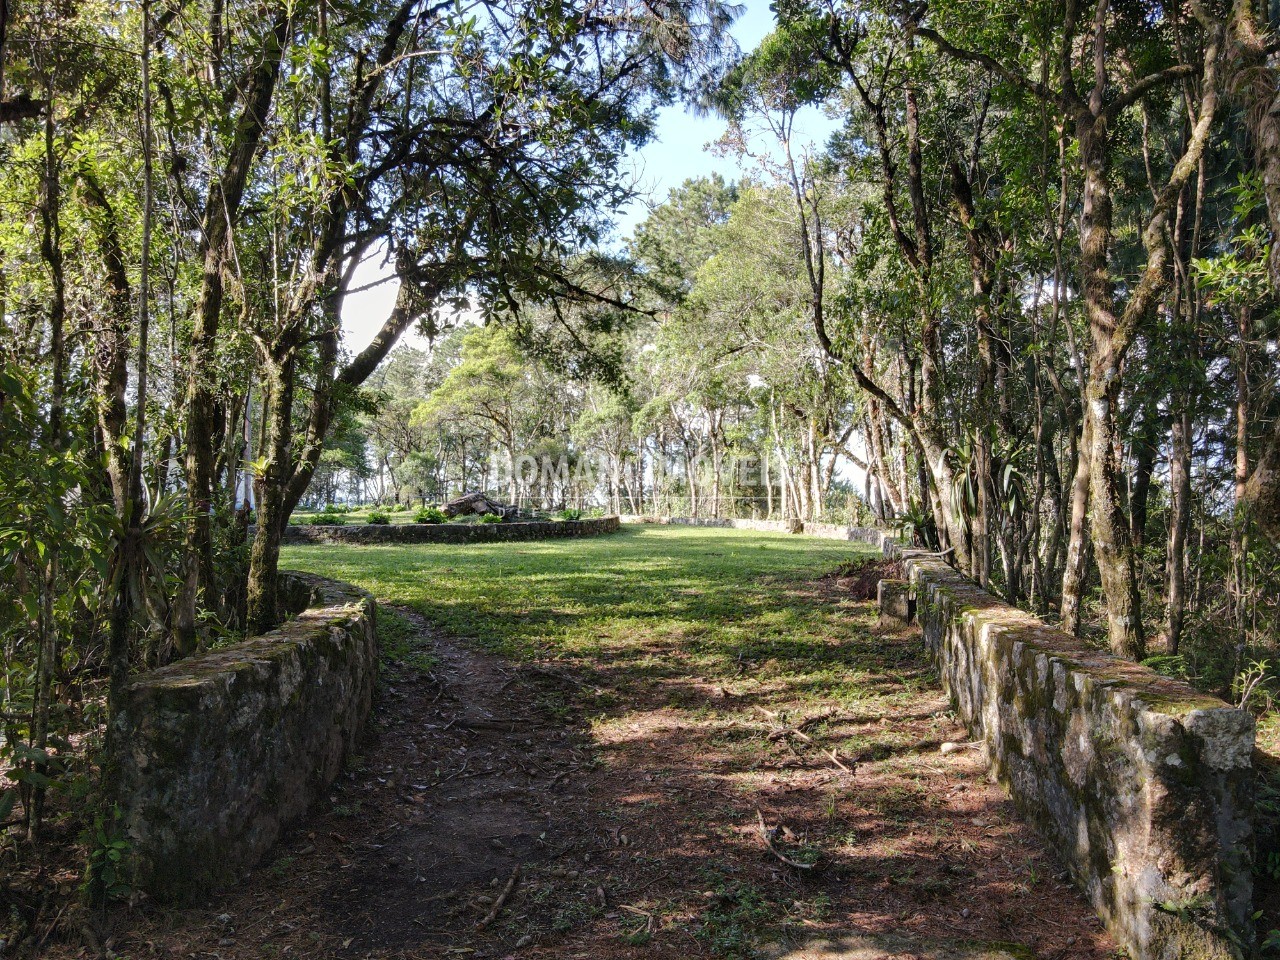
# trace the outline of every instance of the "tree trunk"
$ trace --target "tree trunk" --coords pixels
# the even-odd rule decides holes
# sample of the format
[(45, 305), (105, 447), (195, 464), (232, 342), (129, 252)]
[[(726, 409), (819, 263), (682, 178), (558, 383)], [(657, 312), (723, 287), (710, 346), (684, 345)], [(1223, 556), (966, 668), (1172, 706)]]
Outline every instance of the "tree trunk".
[(1236, 366), (1237, 395), (1235, 406), (1235, 441), (1234, 480), (1235, 508), (1233, 513), (1231, 537), (1233, 618), (1236, 637), (1235, 654), (1237, 669), (1242, 666), (1247, 637), (1245, 618), (1248, 587), (1248, 510), (1246, 492), (1250, 469), (1248, 450), (1248, 429), (1251, 415), (1249, 365), (1249, 347), (1252, 334), (1251, 309), (1247, 304), (1239, 309)]
[(268, 405), (267, 426), (267, 459), (262, 475), (261, 495), (258, 502), (256, 531), (250, 554), (250, 567), (247, 586), (247, 622), (251, 632), (260, 633), (274, 628), (279, 622), (277, 573), (281, 539), (291, 511), (286, 502), (292, 458), (292, 413), (295, 384), (295, 355), (290, 352), (282, 357), (266, 357), (263, 364), (268, 389), (264, 393), (264, 402)]
[(186, 398), (185, 459), (189, 512), (183, 555), (183, 575), (175, 619), (175, 644), (180, 654), (191, 653), (198, 641), (197, 626), (199, 609), (214, 599), (210, 591), (212, 570), (212, 503), (216, 453), (214, 446), (216, 407), (213, 378), (215, 370), (216, 346), (223, 301), (223, 273), (246, 184), (269, 116), (291, 19), (288, 9), (280, 8), (249, 80), (224, 170), (209, 190), (202, 222), (203, 281), (192, 328)]
[(774, 502), (771, 476), (770, 471), (771, 451), (766, 448), (764, 455), (761, 459), (761, 477), (766, 499), (766, 519), (772, 519), (774, 511)]
[(1148, 404), (1131, 446), (1134, 459), (1133, 478), (1130, 489), (1130, 536), (1136, 550), (1141, 550), (1145, 541), (1149, 498), (1155, 462), (1159, 452), (1157, 440), (1161, 426), (1157, 403)]
[(1190, 403), (1183, 403), (1174, 413), (1171, 426), (1170, 446), (1170, 514), (1166, 572), (1167, 596), (1165, 616), (1165, 633), (1167, 652), (1175, 656), (1179, 650), (1187, 606), (1186, 555), (1190, 516), (1192, 415)]
[[(64, 426), (67, 358), (65, 331), (66, 311), (64, 261), (60, 224), (61, 202), (59, 159), (56, 153), (53, 99), (51, 88), (46, 98), (44, 133), (44, 165), (40, 214), (42, 226), (41, 256), (49, 270), (52, 292), (49, 311), (49, 346), (51, 373), (47, 443), (56, 452), (67, 448)], [(59, 659), (60, 639), (54, 601), (59, 589), (60, 561), (60, 542), (47, 544), (43, 569), (39, 571), (38, 644), (35, 696), (30, 727), (30, 745), (36, 753), (32, 764), (36, 773), (48, 777), (48, 745), (53, 704), (52, 680)], [(25, 803), (29, 840), (38, 841), (41, 833), (46, 787), (37, 784), (32, 790), (30, 803)]]
[(1106, 602), (1109, 643), (1115, 654), (1139, 659), (1144, 649), (1140, 605), (1131, 544), (1119, 494), (1115, 413), (1121, 381), (1120, 363), (1125, 343), (1117, 341), (1114, 286), (1109, 270), (1112, 223), (1112, 204), (1109, 175), (1110, 143), (1105, 120), (1088, 110), (1077, 121), (1077, 136), (1084, 173), (1083, 205), (1080, 238), (1084, 296), (1091, 337), (1088, 379), (1085, 392), (1085, 412), (1088, 440), (1080, 445), (1089, 460), (1090, 531)]
[(97, 241), (107, 287), (103, 326), (93, 338), (93, 351), (98, 425), (102, 433), (104, 458), (117, 516), (124, 517), (128, 498), (128, 464), (123, 443), (127, 413), (125, 397), (127, 382), (126, 359), (133, 311), (131, 294), (115, 211), (90, 170), (84, 169), (79, 174)]

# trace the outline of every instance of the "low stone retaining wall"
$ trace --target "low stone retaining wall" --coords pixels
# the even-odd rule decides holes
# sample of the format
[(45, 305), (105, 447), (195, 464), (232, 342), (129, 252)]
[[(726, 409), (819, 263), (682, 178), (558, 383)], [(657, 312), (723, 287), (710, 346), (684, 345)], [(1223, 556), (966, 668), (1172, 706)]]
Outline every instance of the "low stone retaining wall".
[(819, 538), (863, 542), (880, 547), (885, 536), (878, 528), (849, 526), (802, 521), (797, 519), (781, 520), (762, 520), (715, 518), (657, 517), (637, 515), (622, 515), (622, 523), (643, 524), (663, 524), (718, 528), (727, 528), (793, 534), (802, 534)]
[(350, 525), (291, 525), (286, 528), (281, 541), (286, 544), (426, 544), (433, 543), (454, 544), (530, 540), (597, 535), (617, 532), (620, 528), (619, 517), (613, 516), (575, 521), (522, 521), (484, 524), (476, 523), (411, 524), (383, 525), (370, 524)]
[(811, 522), (804, 522), (802, 532), (807, 535), (827, 539), (846, 540), (867, 543), (880, 548), (886, 535), (877, 528), (869, 527), (848, 526)]
[(1053, 845), (1116, 939), (1137, 960), (1216, 960), (1243, 956), (1241, 944), (1252, 944), (1252, 813), (1254, 722), (1251, 715), (1133, 663), (1110, 656), (994, 598), (935, 557), (889, 547), (886, 551), (900, 554), (914, 589), (917, 615), (954, 706), (975, 737), (985, 739), (992, 767), (1021, 811)]
[(801, 531), (802, 523), (797, 520), (756, 520), (744, 519), (710, 518), (662, 517), (660, 518), (642, 519), (638, 522), (644, 522), (685, 526), (716, 528), (742, 529), (755, 531), (793, 534)]
[(289, 824), (325, 793), (339, 772), (369, 713), (378, 663), (374, 600), (350, 585), (299, 574), (282, 574), (282, 602), (297, 617), (268, 633), (140, 675), (130, 685), (113, 730), (112, 785), (132, 863), (134, 883), (160, 902), (189, 902), (230, 883), (261, 859)]

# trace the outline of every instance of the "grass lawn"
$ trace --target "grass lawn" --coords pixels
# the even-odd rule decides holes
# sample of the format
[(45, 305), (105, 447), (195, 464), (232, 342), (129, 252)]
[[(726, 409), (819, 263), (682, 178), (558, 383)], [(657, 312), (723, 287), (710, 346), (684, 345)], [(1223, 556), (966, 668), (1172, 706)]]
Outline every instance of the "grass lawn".
[(707, 681), (738, 676), (743, 663), (755, 663), (751, 678), (760, 685), (784, 681), (793, 691), (816, 690), (847, 704), (873, 694), (870, 671), (879, 676), (884, 668), (878, 644), (868, 644), (869, 609), (853, 617), (837, 604), (815, 604), (810, 597), (789, 597), (786, 587), (835, 571), (842, 563), (876, 555), (870, 548), (857, 544), (733, 530), (648, 526), (627, 528), (613, 536), (514, 544), (286, 547), (281, 564), (359, 584), (384, 602), (408, 605), (451, 634), (511, 659), (572, 660), (587, 670), (624, 671), (636, 677), (697, 677)]

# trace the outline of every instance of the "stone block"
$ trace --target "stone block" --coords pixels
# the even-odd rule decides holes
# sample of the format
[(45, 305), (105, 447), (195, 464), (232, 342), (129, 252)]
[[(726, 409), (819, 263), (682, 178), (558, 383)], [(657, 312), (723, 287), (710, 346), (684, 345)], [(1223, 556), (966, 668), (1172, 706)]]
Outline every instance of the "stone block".
[(880, 579), (877, 592), (880, 626), (899, 627), (912, 623), (915, 615), (915, 603), (909, 583), (905, 580), (889, 579)]

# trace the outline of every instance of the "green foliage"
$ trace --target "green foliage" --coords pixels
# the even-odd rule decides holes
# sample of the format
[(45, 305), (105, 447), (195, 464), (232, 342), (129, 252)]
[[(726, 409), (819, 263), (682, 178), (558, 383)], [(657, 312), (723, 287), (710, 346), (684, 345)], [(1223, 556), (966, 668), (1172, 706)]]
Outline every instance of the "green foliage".
[(713, 898), (703, 917), (697, 936), (715, 956), (738, 958), (753, 957), (757, 931), (774, 918), (775, 910), (759, 889), (747, 883), (720, 880), (712, 891)]
[(436, 507), (424, 507), (418, 509), (414, 514), (413, 519), (416, 524), (440, 524), (446, 522), (447, 518), (443, 511)]
[(477, 522), (481, 524), (494, 524), (503, 522), (503, 518), (500, 514), (490, 513), (486, 513), (479, 516)]
[(631, 243), (634, 255), (655, 293), (669, 303), (678, 304), (689, 292), (699, 268), (717, 249), (719, 236), (714, 228), (725, 223), (738, 196), (738, 188), (715, 173), (709, 178), (690, 179), (671, 192), (667, 202), (657, 207), (636, 229)]
[(561, 520), (568, 521), (579, 521), (582, 517), (582, 511), (575, 509), (565, 509), (560, 512), (559, 517)]
[(1146, 658), (1142, 661), (1142, 665), (1166, 676), (1182, 680), (1188, 680), (1188, 664), (1186, 658), (1181, 655), (1173, 655), (1161, 654)]
[[(90, 653), (80, 628), (84, 610), (98, 611), (105, 599), (99, 588), (116, 577), (109, 558), (119, 524), (103, 504), (86, 501), (86, 489), (93, 475), (90, 452), (79, 442), (51, 436), (44, 422), (36, 378), (6, 361), (0, 363), (0, 500), (0, 652), (0, 715), (0, 766), (19, 787), (29, 816), (33, 797), (67, 785), (70, 732), (82, 721), (75, 713), (52, 702), (50, 684), (55, 671), (74, 671)], [(14, 793), (6, 790), (0, 805), (14, 807)]]
[(98, 817), (89, 831), (86, 844), (90, 848), (82, 890), (89, 903), (103, 904), (108, 901), (127, 899), (132, 890), (128, 872), (129, 843), (114, 825), (118, 822), (118, 809), (109, 817)]
[(492, 443), (513, 452), (516, 437), (525, 433), (520, 427), (536, 409), (540, 398), (533, 377), (533, 367), (519, 349), (512, 334), (495, 327), (482, 327), (470, 331), (462, 338), (460, 359), (426, 401), (422, 402), (413, 413), (410, 423), (425, 426), (460, 421), (485, 434)]
[(368, 514), (367, 523), (371, 525), (386, 525), (391, 523), (391, 515), (387, 511), (381, 510), (373, 510)]
[(1257, 872), (1275, 882), (1280, 882), (1280, 851), (1272, 850), (1268, 851), (1259, 851), (1258, 858), (1258, 868)]
[(1234, 676), (1232, 683), (1232, 694), (1237, 705), (1242, 709), (1251, 709), (1257, 712), (1274, 708), (1275, 702), (1275, 691), (1280, 684), (1277, 680), (1275, 669), (1271, 661), (1264, 659), (1250, 662)]
[(334, 508), (330, 505), (320, 512), (314, 514), (309, 517), (306, 522), (310, 525), (345, 525), (348, 519), (345, 510), (340, 511)]
[(913, 500), (905, 511), (893, 520), (893, 527), (895, 534), (909, 543), (919, 543), (932, 550), (938, 550), (938, 540), (937, 525), (932, 513)]
[(1241, 174), (1231, 193), (1235, 201), (1231, 215), (1239, 231), (1231, 238), (1229, 246), (1212, 257), (1194, 259), (1193, 264), (1199, 282), (1205, 290), (1221, 302), (1237, 306), (1258, 304), (1268, 293), (1267, 258), (1272, 240), (1257, 216), (1265, 210), (1266, 198), (1260, 176), (1255, 171)]

